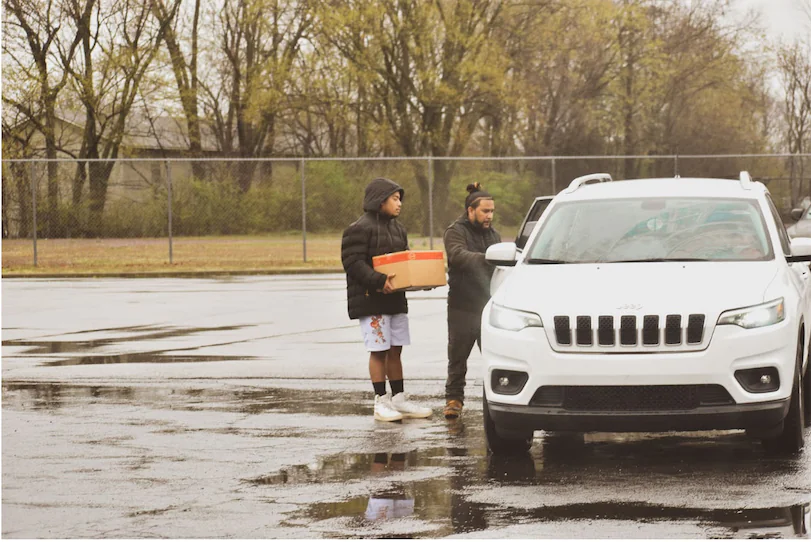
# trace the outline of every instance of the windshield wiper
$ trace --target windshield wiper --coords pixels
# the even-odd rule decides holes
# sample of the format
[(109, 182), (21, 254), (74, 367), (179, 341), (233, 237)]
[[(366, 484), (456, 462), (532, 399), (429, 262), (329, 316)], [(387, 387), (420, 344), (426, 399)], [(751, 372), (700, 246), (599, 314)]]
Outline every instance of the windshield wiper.
[(565, 264), (570, 262), (560, 260), (551, 259), (535, 258), (530, 258), (525, 261), (529, 264)]
[(604, 263), (640, 263), (663, 262), (701, 262), (712, 261), (705, 258), (648, 258), (646, 259), (639, 259), (617, 260), (612, 260), (601, 262)]

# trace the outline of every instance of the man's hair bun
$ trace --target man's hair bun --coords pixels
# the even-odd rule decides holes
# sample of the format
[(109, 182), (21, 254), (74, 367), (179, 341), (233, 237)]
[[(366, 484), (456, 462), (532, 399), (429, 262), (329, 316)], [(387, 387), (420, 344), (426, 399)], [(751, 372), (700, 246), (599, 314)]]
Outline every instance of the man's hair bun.
[(466, 188), (467, 192), (471, 194), (478, 191), (482, 191), (483, 189), (480, 183), (476, 182), (476, 183), (469, 184)]

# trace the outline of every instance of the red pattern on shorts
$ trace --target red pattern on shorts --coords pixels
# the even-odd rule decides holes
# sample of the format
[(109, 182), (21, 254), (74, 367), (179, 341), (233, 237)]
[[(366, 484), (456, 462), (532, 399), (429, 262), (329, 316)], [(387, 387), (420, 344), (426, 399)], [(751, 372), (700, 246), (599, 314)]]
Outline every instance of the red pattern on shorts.
[(372, 331), (376, 336), (375, 341), (376, 344), (385, 344), (385, 337), (382, 329), (381, 324), (385, 324), (384, 316), (380, 315), (376, 316), (371, 316), (371, 320), (370, 324)]

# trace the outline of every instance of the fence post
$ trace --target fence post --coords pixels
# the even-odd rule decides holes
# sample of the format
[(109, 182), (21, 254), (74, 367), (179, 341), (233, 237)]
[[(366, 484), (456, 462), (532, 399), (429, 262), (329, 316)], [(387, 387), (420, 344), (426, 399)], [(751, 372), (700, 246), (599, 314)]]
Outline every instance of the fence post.
[(674, 177), (675, 177), (679, 176), (678, 159), (678, 155), (675, 155), (674, 158)]
[(307, 264), (307, 244), (306, 235), (307, 231), (306, 222), (306, 184), (305, 167), (306, 161), (302, 157), (300, 165), (301, 186), (302, 222), (302, 238), (303, 262)]
[(791, 155), (789, 159), (790, 163), (789, 184), (789, 196), (790, 206), (793, 207), (795, 203), (795, 184), (797, 171), (796, 170), (796, 158), (797, 154), (796, 152)]
[(37, 237), (37, 186), (35, 166), (36, 162), (32, 161), (30, 164), (30, 178), (32, 197), (32, 230), (33, 252), (33, 266), (37, 268), (38, 264)]
[(557, 194), (556, 185), (556, 162), (555, 158), (552, 158), (551, 163), (551, 171), (552, 191), (552, 195), (556, 195)]
[(429, 200), (429, 247), (432, 251), (434, 247), (434, 210), (433, 191), (434, 181), (433, 160), (432, 155), (429, 155), (428, 162), (428, 172), (429, 176), (428, 180)]
[(170, 265), (173, 264), (173, 236), (172, 213), (172, 200), (173, 202), (172, 189), (171, 162), (167, 160), (165, 163), (167, 179), (168, 207), (168, 227), (169, 249), (169, 261)]

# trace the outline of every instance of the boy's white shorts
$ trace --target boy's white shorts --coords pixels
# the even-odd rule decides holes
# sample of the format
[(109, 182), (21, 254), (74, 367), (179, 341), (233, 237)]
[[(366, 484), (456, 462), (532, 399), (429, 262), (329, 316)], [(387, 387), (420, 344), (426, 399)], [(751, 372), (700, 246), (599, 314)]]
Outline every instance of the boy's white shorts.
[(393, 346), (405, 346), (410, 345), (410, 337), (408, 315), (404, 313), (392, 315), (380, 315), (361, 317), (359, 320), (364, 341), (367, 351), (372, 352), (380, 352), (389, 350)]

